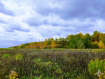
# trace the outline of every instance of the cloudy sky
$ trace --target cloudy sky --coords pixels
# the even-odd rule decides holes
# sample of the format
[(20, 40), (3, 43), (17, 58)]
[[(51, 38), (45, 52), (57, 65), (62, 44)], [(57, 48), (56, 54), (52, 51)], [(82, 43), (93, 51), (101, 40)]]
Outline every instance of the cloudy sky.
[(23, 43), (33, 42), (38, 41), (42, 41), (46, 38), (54, 37), (53, 38), (65, 37), (68, 35), (72, 34), (76, 34), (80, 32), (84, 34), (87, 33), (93, 34), (91, 33), (96, 30), (105, 33), (105, 0), (0, 0), (0, 48), (13, 46), (22, 44)]

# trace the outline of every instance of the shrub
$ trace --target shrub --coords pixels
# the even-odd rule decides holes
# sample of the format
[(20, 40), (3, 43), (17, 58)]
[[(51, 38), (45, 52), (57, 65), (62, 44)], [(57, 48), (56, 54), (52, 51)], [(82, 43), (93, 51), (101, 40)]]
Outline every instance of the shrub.
[(20, 54), (22, 53), (18, 53), (15, 57), (16, 60), (22, 60), (23, 58), (24, 57)]
[(17, 76), (18, 76), (16, 72), (15, 71), (11, 71), (10, 75), (9, 76), (10, 79), (15, 79), (16, 77)]
[(62, 50), (63, 51), (64, 51), (63, 47)]
[(100, 62), (97, 57), (94, 61), (92, 59), (88, 65), (88, 70), (91, 76), (92, 75), (94, 75), (99, 69), (101, 72), (105, 71), (105, 58), (104, 60), (100, 60)]
[(40, 51), (40, 49), (37, 49), (37, 51)]
[(6, 60), (9, 56), (9, 54), (5, 54), (4, 53), (3, 58), (6, 58)]
[(99, 48), (97, 44), (96, 43), (92, 43), (91, 46), (92, 50), (94, 48), (96, 48), (94, 49)]
[(34, 74), (38, 74), (42, 75), (43, 73), (43, 79), (46, 75), (50, 77), (53, 76), (57, 76), (57, 77), (61, 76), (62, 72), (62, 71), (57, 63), (54, 63), (50, 61), (46, 62), (39, 58), (35, 59), (33, 59), (33, 62), (35, 62), (34, 67), (38, 69), (38, 71), (36, 72), (34, 72)]

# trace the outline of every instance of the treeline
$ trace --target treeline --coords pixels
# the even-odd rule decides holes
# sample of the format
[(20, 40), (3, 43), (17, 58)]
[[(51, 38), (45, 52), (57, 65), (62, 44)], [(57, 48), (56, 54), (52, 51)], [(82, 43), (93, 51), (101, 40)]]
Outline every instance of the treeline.
[(88, 33), (87, 33), (84, 35), (81, 33), (73, 35), (67, 35), (67, 37), (63, 38), (59, 37), (61, 38), (57, 39), (58, 38), (54, 39), (52, 38), (46, 39), (43, 41), (28, 43), (23, 44), (16, 46), (10, 48), (13, 48), (18, 49), (19, 48), (34, 49), (41, 49), (56, 48), (66, 48), (71, 49), (69, 48), (73, 49), (71, 48), (75, 49), (79, 49), (90, 48), (96, 48), (94, 49), (101, 48), (99, 49), (105, 48), (105, 34), (103, 33), (97, 32), (99, 31), (94, 31), (92, 35), (91, 35)]

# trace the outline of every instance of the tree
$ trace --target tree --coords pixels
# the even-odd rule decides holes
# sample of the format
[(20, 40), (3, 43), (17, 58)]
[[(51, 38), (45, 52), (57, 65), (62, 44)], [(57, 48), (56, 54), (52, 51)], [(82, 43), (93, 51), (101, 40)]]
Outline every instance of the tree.
[(99, 41), (102, 41), (105, 45), (105, 34), (101, 33), (100, 34)]
[(67, 42), (65, 38), (61, 38), (61, 37), (57, 40), (57, 44), (61, 45), (59, 46), (63, 48), (64, 48), (66, 44), (66, 42)]
[(47, 45), (42, 45), (44, 46), (41, 48), (46, 49), (49, 47)]
[(41, 49), (42, 47), (42, 42), (40, 40), (38, 43), (39, 48)]
[(78, 48), (78, 44), (79, 40), (82, 40), (83, 38), (81, 33), (77, 34), (75, 36), (75, 46), (76, 44), (75, 48)]
[(104, 39), (102, 41), (105, 45), (105, 39)]
[(70, 42), (69, 47), (69, 48), (73, 48), (71, 49), (76, 48), (76, 44), (72, 42)]
[(48, 41), (49, 40), (45, 39), (43, 44), (46, 45), (48, 45)]
[(49, 38), (47, 41), (47, 45), (51, 45), (51, 43), (53, 40), (53, 38)]
[(87, 33), (84, 35), (83, 42), (85, 46), (85, 48), (90, 48), (91, 46), (91, 37), (89, 33)]
[(77, 35), (81, 35), (80, 36), (82, 39), (84, 37), (82, 33), (81, 32)]
[(54, 39), (51, 44), (51, 47), (54, 48), (55, 48), (55, 44), (56, 46)]
[(29, 49), (29, 46), (26, 46), (26, 49)]
[(94, 31), (92, 35), (92, 42), (97, 41), (99, 42), (100, 32), (96, 31)]
[(25, 44), (21, 44), (20, 46), (19, 44), (19, 48), (25, 48), (26, 47)]
[(78, 43), (78, 48), (80, 49), (84, 49), (85, 47), (85, 46), (81, 40), (79, 40)]
[(97, 44), (95, 43), (91, 43), (91, 48), (96, 48), (94, 49), (99, 48)]
[(66, 37), (67, 43), (66, 44), (66, 48), (76, 48), (76, 44), (75, 35), (69, 35)]
[(18, 49), (18, 46), (15, 46), (12, 48), (17, 49)]
[(67, 35), (66, 40), (69, 40), (75, 38), (75, 36), (73, 35)]
[(98, 45), (100, 49), (101, 48), (104, 48), (104, 44), (101, 40)]

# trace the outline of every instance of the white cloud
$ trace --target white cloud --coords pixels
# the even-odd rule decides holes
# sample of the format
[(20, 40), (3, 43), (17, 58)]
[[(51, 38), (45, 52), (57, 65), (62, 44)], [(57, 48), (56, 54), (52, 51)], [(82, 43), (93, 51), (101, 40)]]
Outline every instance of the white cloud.
[[(53, 0), (47, 1), (49, 0), (42, 1), (44, 0), (1, 0), (1, 1), (5, 6), (5, 8), (11, 10), (15, 15), (16, 16), (11, 16), (1, 13), (0, 14), (0, 20), (5, 21), (0, 23), (0, 41), (7, 41), (3, 46), (5, 47), (13, 45), (16, 45), (27, 42), (42, 41), (47, 38), (54, 37), (52, 38), (66, 37), (67, 35), (74, 34), (81, 32), (84, 34), (84, 33), (88, 33), (92, 34), (92, 32), (96, 30), (102, 32), (100, 31), (104, 32), (105, 27), (105, 20), (103, 19), (94, 19), (90, 17), (87, 17), (83, 19), (79, 19), (81, 18), (75, 16), (75, 18), (71, 17), (67, 15), (69, 19), (65, 19), (60, 16), (62, 15), (67, 16), (63, 14), (65, 13), (63, 12), (64, 11), (69, 12), (69, 8), (65, 7), (67, 2), (59, 0), (57, 1)], [(41, 11), (48, 15), (43, 15), (44, 13), (38, 13), (37, 9), (38, 10), (40, 11), (40, 9), (44, 11)], [(30, 26), (29, 22), (30, 20), (32, 24), (33, 22), (33, 26)], [(61, 13), (60, 13), (57, 11), (55, 10), (60, 10)], [(36, 21), (36, 25), (34, 25), (35, 23)], [(37, 24), (38, 22), (38, 26), (36, 26)], [(14, 42), (18, 42), (18, 44), (16, 43)], [(70, 3), (71, 4), (69, 1), (68, 4)], [(63, 10), (62, 12), (62, 8)], [(2, 47), (1, 45), (0, 47)], [(56, 13), (57, 12), (59, 13)]]

